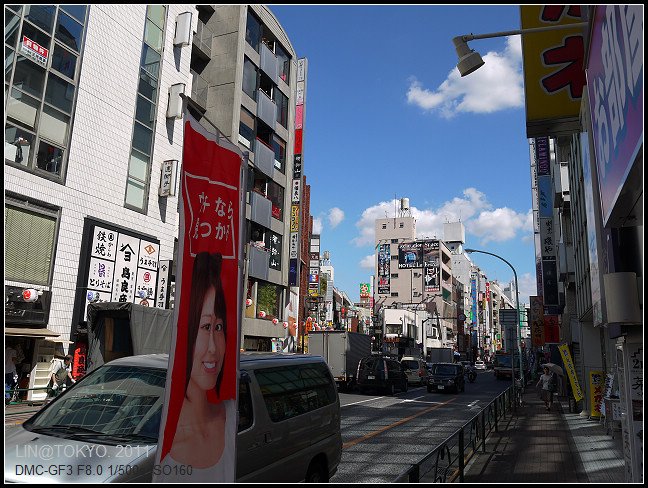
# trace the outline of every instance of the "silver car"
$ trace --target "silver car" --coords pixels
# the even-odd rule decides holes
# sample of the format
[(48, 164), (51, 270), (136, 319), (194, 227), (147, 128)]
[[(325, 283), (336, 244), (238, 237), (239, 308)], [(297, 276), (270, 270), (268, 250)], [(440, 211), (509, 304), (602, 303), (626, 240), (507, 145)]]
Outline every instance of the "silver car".
[[(157, 446), (169, 355), (146, 355), (121, 358), (107, 363), (89, 374), (21, 425), (7, 429), (5, 433), (5, 482), (55, 482), (59, 483), (134, 482), (151, 482)], [(327, 481), (336, 471), (341, 458), (340, 405), (335, 383), (323, 358), (317, 356), (271, 353), (245, 353), (240, 354), (239, 417), (237, 444), (237, 482), (276, 482)]]

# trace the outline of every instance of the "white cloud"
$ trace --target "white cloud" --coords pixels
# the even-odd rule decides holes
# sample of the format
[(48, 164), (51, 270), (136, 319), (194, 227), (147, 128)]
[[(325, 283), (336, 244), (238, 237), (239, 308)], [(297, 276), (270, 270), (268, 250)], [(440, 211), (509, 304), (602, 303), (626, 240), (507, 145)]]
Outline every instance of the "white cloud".
[(335, 228), (338, 225), (343, 221), (345, 217), (345, 212), (335, 206), (334, 208), (330, 209), (328, 215), (328, 220), (331, 228)]
[(520, 304), (525, 304), (529, 305), (530, 303), (529, 296), (537, 296), (537, 284), (536, 275), (529, 273), (524, 273), (518, 280), (518, 287)]
[(321, 218), (314, 218), (313, 221), (313, 234), (321, 234), (323, 227), (322, 221)]
[[(462, 221), (467, 231), (481, 238), (481, 245), (490, 241), (502, 242), (515, 238), (518, 233), (532, 233), (532, 212), (518, 213), (506, 207), (494, 209), (485, 194), (474, 188), (468, 188), (463, 191), (463, 196), (454, 198), (444, 203), (438, 208), (419, 209), (411, 206), (411, 211), (416, 220), (417, 238), (434, 237), (443, 239), (443, 223)], [(359, 220), (355, 224), (359, 231), (359, 235), (352, 240), (355, 245), (360, 246), (375, 244), (375, 220), (394, 216), (400, 200), (393, 200), (388, 202), (382, 202), (366, 209)]]
[(481, 237), (480, 244), (484, 245), (490, 241), (501, 242), (514, 238), (518, 231), (524, 230), (527, 223), (527, 215), (518, 213), (506, 207), (496, 209), (492, 211), (482, 211), (476, 219), (466, 222), (466, 230), (473, 234)]
[(488, 52), (483, 58), (485, 65), (468, 76), (461, 77), (456, 67), (449, 73), (447, 79), (434, 91), (424, 88), (420, 81), (412, 77), (407, 94), (407, 102), (420, 107), (425, 111), (432, 111), (437, 110), (442, 117), (451, 118), (461, 112), (476, 113), (489, 113), (506, 109), (523, 107), (524, 101), (521, 41), (519, 36), (509, 36), (507, 40), (507, 44), (503, 52)]
[(359, 264), (361, 268), (370, 269), (374, 270), (375, 262), (375, 254), (373, 254), (365, 257), (361, 260)]

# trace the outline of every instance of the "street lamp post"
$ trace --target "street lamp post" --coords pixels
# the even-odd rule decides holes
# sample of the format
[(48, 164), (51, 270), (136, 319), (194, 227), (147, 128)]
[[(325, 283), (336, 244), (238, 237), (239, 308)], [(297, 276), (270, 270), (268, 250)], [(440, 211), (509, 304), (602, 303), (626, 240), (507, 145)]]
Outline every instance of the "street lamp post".
[[(519, 313), (519, 295), (517, 274), (515, 268), (505, 259), (498, 255), (488, 252), (480, 250), (466, 248), (464, 252), (471, 253), (476, 252), (491, 255), (503, 261), (513, 270), (515, 283), (516, 309), (517, 325), (515, 329), (516, 335), (515, 339), (517, 343), (519, 358), (519, 363), (521, 384), (524, 385), (524, 375), (522, 359), (522, 354), (520, 340), (521, 342), (521, 331), (519, 331), (520, 326)], [(514, 390), (515, 392), (515, 386), (514, 365), (513, 356), (511, 356), (512, 382)]]

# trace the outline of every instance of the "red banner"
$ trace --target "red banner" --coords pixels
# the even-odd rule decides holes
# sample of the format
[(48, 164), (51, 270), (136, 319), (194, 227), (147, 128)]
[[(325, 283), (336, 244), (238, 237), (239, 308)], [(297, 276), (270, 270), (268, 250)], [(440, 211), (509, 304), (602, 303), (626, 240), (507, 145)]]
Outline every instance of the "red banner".
[(546, 344), (551, 343), (560, 343), (560, 338), (559, 315), (544, 315), (544, 336)]
[(176, 324), (172, 342), (160, 439), (154, 481), (186, 481), (235, 482), (236, 457), (238, 350), (240, 327), (241, 279), (238, 262), (241, 249), (244, 179), (243, 169), (248, 167), (239, 150), (225, 138), (209, 132), (185, 111), (183, 160), (181, 178), (181, 192), (177, 297), (174, 319)]

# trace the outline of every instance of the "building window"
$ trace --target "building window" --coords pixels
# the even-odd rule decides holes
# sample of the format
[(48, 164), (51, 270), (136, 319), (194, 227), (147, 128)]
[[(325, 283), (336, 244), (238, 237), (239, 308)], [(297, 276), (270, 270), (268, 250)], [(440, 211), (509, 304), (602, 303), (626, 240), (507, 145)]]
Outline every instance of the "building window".
[(391, 292), (391, 296), (394, 297), (398, 297), (398, 292)]
[(241, 106), (238, 142), (245, 146), (246, 148), (251, 149), (252, 142), (255, 138), (255, 117), (247, 110), (242, 107)]
[(259, 281), (257, 288), (257, 304), (258, 316), (261, 312), (265, 312), (265, 317), (259, 317), (267, 320), (271, 320), (274, 318), (281, 318), (279, 314), (281, 294), (281, 288), (278, 286), (270, 283)]
[(382, 225), (382, 229), (386, 229), (386, 223), (383, 223)]
[(399, 224), (399, 228), (404, 228), (404, 223), (402, 222), (400, 223)]
[(247, 18), (246, 31), (245, 38), (248, 43), (255, 49), (255, 51), (259, 52), (259, 43), (260, 45), (262, 27), (261, 23), (248, 7)]
[(288, 98), (277, 88), (273, 88), (273, 99), (277, 107), (277, 117), (276, 121), (285, 128), (287, 128), (288, 122)]
[(290, 78), (290, 57), (287, 53), (279, 44), (280, 43), (275, 43), (275, 53), (278, 59), (279, 69), (279, 77), (287, 84), (289, 84)]
[(273, 134), (272, 139), (272, 144), (275, 155), (274, 164), (275, 168), (284, 173), (285, 171), (286, 143), (282, 140), (275, 134)]
[[(72, 131), (71, 119), (76, 99), (81, 51), (84, 36), (87, 10), (86, 6), (25, 5), (5, 8), (5, 111), (6, 115), (5, 136), (5, 162), (56, 181), (62, 181), (66, 171), (69, 143)], [(66, 12), (73, 13), (74, 17), (69, 16)]]
[(398, 278), (398, 273), (393, 273), (389, 276), (392, 278)]
[(58, 211), (48, 209), (33, 203), (26, 204), (8, 200), (5, 205), (5, 280), (48, 286), (51, 282), (57, 230), (59, 217)]
[(398, 255), (392, 255), (391, 258), (391, 260), (398, 260)]
[(267, 198), (271, 201), (272, 205), (272, 217), (283, 222), (284, 191), (284, 188), (279, 185), (273, 181), (269, 181), (267, 185)]
[(256, 66), (246, 57), (244, 61), (243, 80), (243, 90), (252, 100), (256, 100), (256, 93), (258, 82), (258, 75)]
[(391, 240), (392, 244), (398, 244), (398, 239), (393, 239)]
[(162, 5), (148, 5), (147, 11), (140, 66), (137, 96), (130, 157), (126, 187), (124, 207), (146, 214), (147, 207), (154, 141), (157, 100), (163, 48), (164, 30), (166, 15), (166, 7)]

